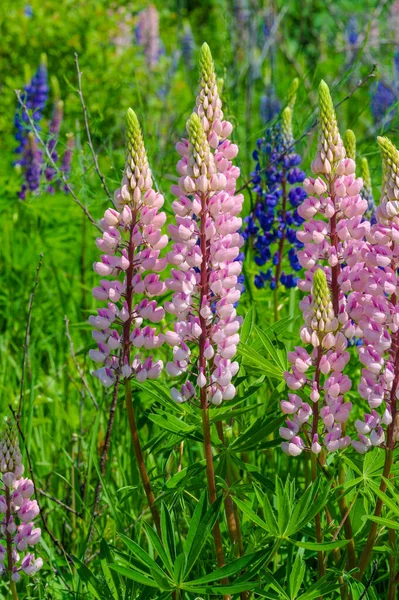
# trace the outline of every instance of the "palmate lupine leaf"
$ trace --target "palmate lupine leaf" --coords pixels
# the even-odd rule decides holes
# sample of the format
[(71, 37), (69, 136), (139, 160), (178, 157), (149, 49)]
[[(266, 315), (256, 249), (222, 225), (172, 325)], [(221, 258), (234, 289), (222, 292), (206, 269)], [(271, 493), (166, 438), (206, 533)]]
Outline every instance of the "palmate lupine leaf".
[(253, 348), (247, 344), (240, 342), (238, 348), (238, 352), (243, 359), (244, 366), (250, 367), (260, 371), (272, 378), (281, 380), (284, 372), (280, 365), (266, 359)]
[(163, 590), (173, 589), (173, 581), (168, 576), (143, 548), (126, 536), (120, 534), (119, 536), (123, 542), (132, 553), (149, 571), (151, 576), (160, 587)]
[[(327, 502), (330, 492), (330, 487), (328, 483), (323, 485), (317, 480), (307, 488), (300, 498), (295, 498), (293, 481), (287, 480), (285, 487), (277, 477), (275, 490), (276, 504), (276, 511), (272, 506), (267, 495), (255, 486), (255, 492), (258, 502), (263, 507), (264, 519), (257, 515), (253, 509), (247, 503), (233, 496), (233, 500), (242, 511), (249, 519), (274, 537), (278, 538), (308, 549), (323, 548), (312, 542), (298, 542), (292, 538), (304, 527), (314, 519), (315, 515), (321, 511)], [(326, 542), (326, 551), (347, 544), (346, 540), (337, 540), (333, 542)]]

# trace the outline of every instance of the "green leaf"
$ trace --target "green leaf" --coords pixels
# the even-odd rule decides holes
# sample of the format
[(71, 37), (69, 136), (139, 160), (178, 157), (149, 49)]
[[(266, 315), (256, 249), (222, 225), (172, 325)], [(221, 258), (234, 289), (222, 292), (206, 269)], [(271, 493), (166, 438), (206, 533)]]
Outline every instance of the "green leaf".
[(290, 500), (287, 489), (284, 489), (281, 480), (278, 476), (276, 479), (276, 496), (277, 516), (278, 528), (281, 533), (285, 533), (291, 516), (292, 508)]
[(273, 533), (271, 530), (270, 526), (263, 521), (252, 509), (248, 507), (246, 503), (235, 497), (231, 497), (235, 503), (241, 510), (250, 520), (269, 533)]
[(148, 586), (159, 589), (158, 583), (156, 582), (148, 576), (144, 576), (141, 572), (116, 564), (110, 564), (109, 567), (122, 575), (139, 583)]
[(162, 503), (161, 508), (161, 531), (163, 543), (166, 553), (171, 563), (174, 564), (176, 556), (175, 539), (171, 517), (170, 513), (168, 509), (164, 503)]
[(245, 359), (245, 364), (246, 364), (262, 371), (262, 372), (270, 377), (275, 378), (281, 380), (283, 376), (283, 369), (265, 358), (260, 354), (256, 350), (250, 346), (242, 342), (240, 342), (238, 346), (238, 351), (241, 356)]
[(188, 557), (192, 546), (196, 537), (199, 526), (206, 513), (207, 509), (207, 492), (208, 491), (204, 490), (196, 506), (193, 514), (190, 521), (190, 524), (186, 539), (185, 546), (185, 552)]
[(281, 529), (280, 531), (272, 506), (266, 493), (261, 496), (255, 486), (255, 490), (258, 496), (263, 508), (264, 518), (272, 534), (278, 537), (281, 533)]
[(162, 586), (162, 589), (169, 589), (171, 581), (169, 578), (157, 563), (152, 559), (150, 555), (135, 542), (123, 534), (119, 534), (119, 536), (128, 548), (144, 565), (150, 569), (152, 577)]
[(326, 595), (334, 591), (340, 587), (340, 583), (336, 577), (332, 579), (331, 575), (325, 575), (307, 589), (306, 592), (299, 597), (298, 600), (313, 600), (320, 597), (328, 598), (330, 596)]
[(343, 547), (348, 544), (348, 540), (337, 540), (333, 542), (324, 542), (320, 543), (312, 542), (301, 542), (290, 539), (289, 540), (291, 543), (301, 548), (316, 551), (329, 551), (334, 549)]
[(306, 569), (305, 563), (303, 559), (303, 552), (298, 551), (289, 576), (289, 591), (291, 600), (295, 600), (297, 596), (303, 581)]
[(257, 421), (253, 423), (239, 436), (230, 444), (229, 448), (239, 451), (239, 452), (253, 450), (253, 449), (258, 450), (261, 442), (262, 442), (272, 433), (280, 427), (286, 417), (283, 415), (280, 417), (274, 418), (270, 418), (270, 416), (266, 416), (261, 422)]
[(85, 582), (88, 588), (95, 598), (99, 600), (115, 600), (110, 590), (107, 585), (97, 579), (97, 578), (85, 564), (81, 560), (74, 556), (73, 557), (74, 563), (77, 565), (80, 578)]
[(273, 343), (266, 333), (256, 326), (255, 325), (255, 330), (260, 340), (274, 362), (285, 371), (288, 367), (287, 358), (287, 353), (281, 349), (276, 348), (277, 343)]
[(168, 571), (171, 572), (173, 571), (173, 564), (170, 560), (168, 554), (166, 553), (162, 543), (155, 531), (147, 524), (149, 523), (144, 522), (144, 525), (146, 532), (152, 543), (154, 548)]
[(387, 494), (382, 491), (378, 485), (373, 482), (370, 482), (369, 484), (372, 490), (397, 517), (399, 516), (399, 506), (398, 502), (391, 499)]
[(186, 556), (184, 552), (181, 552), (177, 557), (174, 566), (174, 580), (179, 584), (182, 580), (183, 582), (183, 577), (186, 565)]
[(372, 515), (366, 517), (367, 519), (377, 523), (390, 529), (399, 530), (399, 522), (391, 520), (387, 518), (380, 517), (376, 517)]
[(112, 560), (112, 556), (107, 544), (102, 537), (100, 544), (100, 558), (101, 566), (104, 576), (106, 582), (111, 592), (114, 599), (117, 600), (122, 597), (120, 595), (121, 586), (119, 578), (116, 574), (110, 570), (108, 565)]
[(279, 598), (283, 599), (290, 600), (289, 597), (279, 583), (269, 571), (265, 571), (264, 578), (271, 588), (280, 594)]
[(198, 524), (195, 533), (191, 535), (189, 551), (186, 548), (187, 562), (184, 577), (186, 579), (198, 558), (217, 519), (223, 501), (223, 497), (221, 494), (212, 505), (208, 509)]
[(196, 580), (190, 581), (190, 585), (198, 585), (220, 580), (226, 577), (229, 577), (246, 568), (252, 563), (259, 561), (260, 558), (265, 556), (265, 550), (263, 550), (258, 552), (246, 555), (245, 555), (218, 569), (209, 574), (202, 577)]
[(250, 336), (255, 319), (255, 310), (253, 306), (251, 306), (246, 315), (243, 323), (240, 330), (240, 339), (245, 343), (247, 342)]
[(168, 414), (167, 417), (157, 414), (149, 414), (148, 416), (150, 420), (162, 428), (186, 438), (186, 434), (191, 433), (196, 430), (196, 426), (191, 426), (186, 423), (181, 419), (171, 414)]

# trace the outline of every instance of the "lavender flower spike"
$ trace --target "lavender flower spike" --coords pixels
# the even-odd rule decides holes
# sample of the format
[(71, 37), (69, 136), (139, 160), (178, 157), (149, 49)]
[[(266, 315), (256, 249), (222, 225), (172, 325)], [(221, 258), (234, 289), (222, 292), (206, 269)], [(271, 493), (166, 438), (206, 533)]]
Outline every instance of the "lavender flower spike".
[(41, 535), (41, 528), (35, 527), (34, 520), (39, 515), (39, 507), (36, 500), (30, 499), (34, 492), (34, 486), (31, 480), (23, 477), (24, 469), (16, 431), (11, 422), (7, 422), (0, 441), (0, 467), (2, 479), (2, 488), (0, 498), (0, 512), (3, 516), (0, 529), (0, 574), (9, 576), (12, 595), (16, 598), (15, 583), (21, 579), (21, 572), (32, 576), (43, 566), (43, 560), (34, 556), (30, 549), (39, 542)]

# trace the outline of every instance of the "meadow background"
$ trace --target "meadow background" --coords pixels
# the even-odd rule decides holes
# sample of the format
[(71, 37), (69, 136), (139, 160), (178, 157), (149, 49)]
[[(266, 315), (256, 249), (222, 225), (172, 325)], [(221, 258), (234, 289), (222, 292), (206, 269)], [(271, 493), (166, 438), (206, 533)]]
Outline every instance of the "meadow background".
[[(56, 98), (64, 101), (64, 116), (58, 147), (61, 151), (70, 132), (76, 135), (70, 182), (77, 196), (98, 220), (109, 204), (96, 174), (88, 145), (79, 95), (74, 53), (78, 53), (84, 94), (94, 146), (110, 191), (119, 187), (125, 152), (125, 113), (131, 106), (139, 116), (156, 185), (164, 193), (170, 218), (172, 197), (168, 189), (177, 180), (175, 144), (182, 136), (194, 103), (198, 84), (197, 61), (200, 46), (205, 40), (211, 49), (222, 88), (225, 115), (235, 125), (233, 140), (239, 147), (240, 186), (250, 180), (255, 163), (251, 153), (275, 116), (269, 112), (277, 104), (283, 107), (293, 78), (299, 79), (293, 126), (295, 138), (309, 131), (296, 146), (307, 173), (316, 148), (317, 130), (311, 128), (317, 113), (317, 88), (321, 78), (329, 84), (335, 103), (343, 101), (337, 111), (342, 133), (348, 127), (356, 132), (358, 155), (368, 157), (376, 199), (381, 185), (380, 156), (374, 138), (385, 133), (398, 144), (399, 54), (399, 3), (388, 1), (250, 0), (154, 1), (159, 17), (159, 57), (151, 69), (136, 34), (141, 12), (149, 6), (144, 2), (49, 0), (27, 2), (4, 0), (0, 6), (0, 390), (2, 419), (23, 400), (22, 427), (34, 470), (41, 508), (47, 525), (39, 550), (45, 565), (38, 575), (19, 584), (20, 598), (134, 598), (147, 599), (172, 597), (108, 569), (119, 555), (134, 562), (134, 551), (119, 538), (122, 533), (155, 556), (144, 522), (151, 522), (132, 450), (122, 396), (119, 400), (94, 537), (88, 537), (111, 396), (90, 374), (93, 365), (87, 355), (93, 344), (87, 319), (98, 305), (90, 293), (97, 280), (91, 265), (97, 258), (96, 231), (69, 195), (60, 190), (48, 194), (45, 182), (22, 202), (18, 197), (24, 174), (14, 166), (16, 95), (36, 72), (43, 52), (47, 58), (50, 92), (42, 123), (44, 137)], [(226, 472), (230, 475), (232, 495), (256, 509), (253, 482), (273, 500), (278, 476), (284, 484), (295, 472), (297, 486), (309, 480), (307, 458), (289, 459), (280, 451), (278, 402), (283, 394), (282, 374), (287, 363), (286, 351), (298, 343), (300, 293), (296, 288), (279, 292), (279, 324), (273, 316), (273, 295), (269, 288), (257, 289), (253, 282), (258, 269), (248, 246), (244, 266), (246, 288), (239, 305), (239, 312), (246, 317), (242, 339), (252, 351), (240, 353), (241, 367), (235, 417), (227, 403), (222, 407), (228, 423), (226, 447), (216, 440), (218, 482), (222, 489)], [(138, 386), (133, 390), (140, 434), (157, 499), (164, 501), (177, 554), (204, 486), (205, 475), (198, 415), (171, 403), (165, 376), (156, 384)], [(258, 586), (268, 598), (297, 598), (315, 583), (316, 552), (300, 551), (301, 563), (292, 580), (290, 573), (298, 548), (285, 542), (259, 574)], [(367, 525), (364, 515), (370, 512), (368, 482), (381, 471), (382, 457), (374, 452), (373, 460), (348, 453), (348, 479), (359, 477), (354, 518), (355, 534), (361, 538)], [(348, 575), (354, 598), (382, 598), (386, 592), (388, 551), (381, 535), (378, 572), (367, 590)], [(246, 552), (273, 551), (274, 537), (243, 514), (242, 529)], [(213, 546), (209, 537), (192, 572), (193, 580), (214, 569)], [(28, 347), (24, 350), (28, 310), (40, 254), (42, 263), (32, 309)], [(325, 598), (339, 598), (335, 586), (339, 567), (330, 566)], [(245, 188), (245, 214), (249, 214), (254, 197), (250, 185)], [(212, 597), (200, 591), (185, 592), (183, 598)], [(0, 582), (0, 598), (8, 598), (7, 582)], [(269, 571), (288, 596), (272, 587)], [(266, 331), (269, 347), (258, 330)], [(348, 396), (356, 404), (356, 390)], [(223, 537), (229, 538), (222, 520)], [(21, 388), (24, 355), (24, 382)]]

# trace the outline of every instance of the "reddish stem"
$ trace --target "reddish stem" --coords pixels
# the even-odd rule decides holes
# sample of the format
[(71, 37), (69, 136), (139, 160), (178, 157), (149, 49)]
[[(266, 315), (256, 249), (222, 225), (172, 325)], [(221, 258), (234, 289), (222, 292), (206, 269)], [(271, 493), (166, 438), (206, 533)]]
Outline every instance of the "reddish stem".
[[(312, 409), (313, 413), (312, 430), (312, 437), (311, 444), (313, 441), (313, 436), (318, 433), (319, 407), (319, 401), (313, 402)], [(320, 385), (320, 363), (322, 356), (322, 349), (320, 344), (317, 349), (316, 366), (315, 376), (314, 380), (316, 383), (318, 392)], [(316, 536), (317, 543), (322, 543), (323, 535), (322, 537), (321, 518), (320, 512), (315, 516)], [(318, 555), (318, 567), (319, 579), (325, 575), (325, 567), (324, 563), (323, 552), (319, 550)], [(317, 477), (317, 458), (316, 456), (312, 451), (311, 458), (312, 481), (314, 482)]]
[[(205, 343), (209, 335), (206, 319), (201, 315), (201, 308), (208, 303), (209, 283), (209, 243), (207, 243), (205, 230), (208, 213), (207, 208), (207, 194), (201, 194), (201, 203), (200, 228), (199, 236), (202, 259), (200, 271), (200, 313), (199, 317), (201, 329), (201, 333), (199, 341), (199, 365), (200, 371), (207, 377), (205, 350)], [(213, 504), (216, 500), (217, 496), (213, 462), (211, 438), (209, 412), (207, 394), (207, 385), (200, 388), (200, 404), (202, 411), (202, 415), (204, 442), (204, 450), (206, 462), (206, 471), (210, 503)], [(217, 520), (213, 529), (213, 535), (218, 566), (221, 567), (225, 565), (225, 561), (221, 534), (219, 520)], [(221, 583), (228, 584), (228, 579), (223, 579)], [(226, 595), (224, 600), (229, 600), (231, 595)]]
[[(132, 397), (130, 380), (125, 378), (125, 401), (130, 431), (133, 445), (141, 480), (159, 537), (161, 538), (161, 529), (159, 512), (155, 502), (155, 498), (147, 471), (141, 446), (137, 428)], [(134, 273), (134, 265), (135, 247), (133, 241), (133, 234), (137, 219), (137, 209), (132, 213), (132, 221), (129, 232), (128, 254), (129, 266), (126, 273), (126, 300), (128, 313), (129, 317), (125, 322), (123, 326), (123, 354), (122, 358), (123, 364), (126, 358), (129, 365), (130, 363), (130, 354), (131, 346), (130, 337), (132, 321), (133, 289), (132, 280)]]

